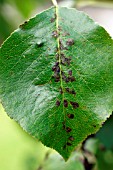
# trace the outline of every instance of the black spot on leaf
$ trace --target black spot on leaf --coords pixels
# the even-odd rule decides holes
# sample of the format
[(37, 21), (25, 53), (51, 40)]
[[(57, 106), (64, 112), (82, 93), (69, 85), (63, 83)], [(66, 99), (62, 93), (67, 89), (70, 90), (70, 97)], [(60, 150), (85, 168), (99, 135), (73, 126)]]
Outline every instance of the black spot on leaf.
[(94, 128), (96, 128), (96, 125), (93, 125)]
[(55, 67), (55, 71), (54, 68), (52, 68), (54, 71), (54, 76), (51, 77), (54, 78), (55, 82), (59, 82), (60, 80), (60, 76), (58, 72), (57, 72)]
[(70, 92), (75, 95), (76, 95), (76, 92), (73, 90)]
[(62, 31), (62, 29), (59, 25), (58, 27), (58, 30), (61, 31)]
[(52, 71), (55, 71), (56, 70), (56, 66), (55, 65), (52, 67)]
[(62, 35), (63, 37), (68, 36), (70, 36), (70, 34), (66, 32), (65, 31)]
[(66, 84), (67, 83), (69, 82), (69, 78), (67, 77), (65, 80)]
[(59, 54), (57, 52), (56, 56), (56, 60), (59, 60)]
[(73, 130), (69, 127), (66, 127), (66, 132), (68, 133), (72, 131)]
[(55, 22), (55, 18), (51, 18), (50, 20), (51, 24), (53, 22)]
[(59, 73), (60, 73), (60, 67), (58, 65), (56, 68), (56, 72)]
[(62, 52), (61, 54), (61, 64), (65, 66), (68, 65), (70, 65), (71, 59), (71, 57), (67, 58), (65, 56)]
[(67, 78), (65, 74), (63, 74), (62, 77), (63, 80), (66, 81), (66, 77)]
[(63, 126), (63, 130), (64, 129), (66, 128), (65, 123), (66, 122), (62, 122)]
[(59, 41), (60, 46), (60, 50), (64, 50), (65, 49), (63, 45), (61, 38)]
[(66, 46), (65, 48), (64, 46), (61, 39), (59, 41), (60, 46), (60, 50), (68, 50)]
[(68, 139), (71, 141), (74, 141), (74, 137), (72, 136), (71, 135)]
[(61, 75), (64, 76), (66, 74), (62, 71), (61, 70)]
[(74, 109), (78, 108), (79, 106), (80, 105), (76, 102), (72, 102), (72, 100), (70, 103)]
[(68, 73), (71, 77), (72, 75), (72, 70), (69, 70)]
[(60, 80), (61, 79), (57, 78), (56, 77), (55, 82), (59, 82)]
[(25, 21), (24, 23), (19, 26), (22, 30), (24, 27), (28, 22), (29, 21)]
[(60, 77), (59, 73), (55, 72), (54, 74), (54, 78), (60, 78)]
[(65, 58), (65, 61), (68, 66), (69, 66), (71, 62), (71, 58)]
[(63, 94), (63, 90), (61, 86), (60, 89), (60, 94)]
[(71, 143), (67, 142), (67, 145), (69, 146), (73, 145)]
[(74, 94), (75, 96), (76, 92), (75, 91), (70, 89), (71, 88), (65, 88), (65, 91), (71, 94)]
[(56, 61), (55, 66), (58, 66), (59, 64), (59, 62), (57, 62)]
[(56, 38), (60, 35), (59, 34), (57, 31), (53, 31), (52, 34), (53, 37)]
[(69, 80), (72, 82), (76, 81), (75, 77), (73, 76), (68, 78), (70, 79)]
[(61, 55), (61, 58), (65, 58), (65, 57), (64, 53), (59, 54)]
[(25, 20), (24, 25), (28, 23), (28, 21), (26, 21)]
[(74, 118), (74, 114), (67, 114), (68, 118), (73, 119)]
[(60, 106), (60, 101), (58, 99), (56, 102), (56, 106)]
[(69, 88), (65, 88), (66, 92), (69, 92), (70, 94), (70, 89)]
[(74, 40), (70, 38), (71, 39), (67, 39), (69, 40), (65, 43), (69, 46), (75, 45), (74, 44)]
[(65, 98), (64, 101), (64, 107), (68, 107), (68, 102)]
[(55, 82), (59, 82), (60, 80), (60, 75), (59, 75), (56, 73), (54, 74)]

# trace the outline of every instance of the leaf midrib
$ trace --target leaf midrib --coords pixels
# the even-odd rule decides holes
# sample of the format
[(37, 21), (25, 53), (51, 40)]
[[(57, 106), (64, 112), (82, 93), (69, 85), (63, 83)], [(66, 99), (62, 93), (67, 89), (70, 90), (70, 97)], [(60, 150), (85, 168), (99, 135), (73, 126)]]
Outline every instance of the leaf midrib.
[[(64, 117), (64, 121), (66, 124), (66, 116), (64, 107), (63, 103), (64, 99), (64, 93), (63, 82), (62, 73), (61, 58), (60, 42), (60, 38), (59, 23), (59, 12), (58, 8), (60, 7), (56, 6), (55, 8), (56, 22), (56, 28), (58, 35), (57, 39), (58, 51), (57, 53), (59, 57), (59, 61), (60, 73), (60, 79), (61, 85), (60, 83), (62, 91), (62, 92), (61, 96), (62, 94), (62, 104)], [(67, 143), (67, 139), (65, 134), (65, 143)], [(67, 150), (67, 144), (66, 146), (66, 152)]]

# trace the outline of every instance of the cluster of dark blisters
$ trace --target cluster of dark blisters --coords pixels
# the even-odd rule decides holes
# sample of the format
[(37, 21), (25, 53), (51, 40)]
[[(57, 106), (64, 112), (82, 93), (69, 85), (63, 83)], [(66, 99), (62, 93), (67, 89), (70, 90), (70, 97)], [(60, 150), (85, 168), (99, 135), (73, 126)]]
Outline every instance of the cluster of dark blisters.
[[(63, 52), (63, 50), (68, 50), (68, 47), (74, 45), (74, 40), (70, 38), (66, 41), (66, 47), (64, 47), (64, 46), (61, 39), (59, 38), (60, 34), (61, 29), (62, 30), (59, 26), (58, 30), (56, 30), (52, 32), (52, 36), (59, 39), (59, 49), (57, 49), (56, 58), (56, 62), (52, 68), (52, 70), (54, 73), (53, 77), (55, 82), (59, 82), (62, 78), (62, 81), (67, 82), (65, 83), (72, 82), (76, 81), (75, 76), (74, 78), (73, 73), (71, 69), (68, 70), (68, 74), (67, 76), (63, 70), (62, 71), (60, 66), (70, 66), (72, 58), (71, 56), (67, 57), (65, 55)], [(73, 108), (73, 109), (77, 109), (79, 106), (80, 105), (76, 102), (71, 101), (69, 102), (65, 99), (64, 98), (63, 103), (63, 104), (66, 109), (69, 105), (70, 103)], [(63, 94), (65, 92), (70, 93), (68, 94), (76, 95), (76, 93), (74, 89), (67, 88), (63, 89), (61, 86), (59, 89), (60, 94)], [(72, 145), (72, 141), (74, 141), (74, 137), (72, 136), (71, 135), (68, 139), (68, 142), (64, 145), (63, 149), (67, 148), (66, 147), (66, 146), (70, 146)], [(69, 127), (66, 127), (66, 125), (65, 120), (63, 123), (62, 121), (63, 129), (68, 133), (69, 133), (73, 130)], [(67, 116), (70, 119), (74, 119), (74, 114), (70, 113), (68, 113)], [(59, 107), (61, 103), (61, 101), (57, 100), (56, 102), (56, 106)], [(67, 33), (63, 33), (62, 36), (68, 36), (71, 34)], [(51, 22), (53, 22), (56, 20), (53, 18), (52, 17)]]

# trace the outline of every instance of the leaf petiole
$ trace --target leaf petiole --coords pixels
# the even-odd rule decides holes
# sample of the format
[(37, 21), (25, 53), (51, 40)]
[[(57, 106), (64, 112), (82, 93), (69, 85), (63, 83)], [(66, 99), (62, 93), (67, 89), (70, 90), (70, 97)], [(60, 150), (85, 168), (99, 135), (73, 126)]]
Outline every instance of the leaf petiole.
[(57, 1), (56, 0), (52, 0), (52, 2), (54, 6), (58, 6)]

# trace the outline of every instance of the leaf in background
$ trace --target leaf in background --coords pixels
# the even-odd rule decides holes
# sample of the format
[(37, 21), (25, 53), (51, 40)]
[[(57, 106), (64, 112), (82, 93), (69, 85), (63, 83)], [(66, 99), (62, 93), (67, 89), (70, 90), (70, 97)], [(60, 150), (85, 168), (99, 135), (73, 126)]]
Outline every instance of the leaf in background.
[(104, 151), (98, 150), (97, 157), (96, 155), (97, 159), (97, 166), (98, 168), (96, 169), (103, 170), (107, 170), (105, 169), (112, 170), (113, 170), (113, 152), (109, 150), (102, 150)]
[(25, 1), (27, 0), (25, 0), (20, 3), (20, 0), (10, 0), (11, 5), (12, 4), (15, 4), (18, 9), (24, 17), (28, 17), (32, 11), (33, 10), (33, 6), (34, 8), (36, 4), (36, 0), (31, 0), (33, 1), (29, 0)]
[(11, 31), (12, 31), (11, 25), (10, 27), (8, 23), (2, 15), (0, 15), (0, 45), (2, 41), (3, 40), (9, 36)]
[(37, 10), (37, 8), (38, 8), (43, 5), (47, 3), (50, 3), (52, 1), (48, 0), (50, 1), (43, 0), (39, 1), (35, 0), (25, 0), (20, 3), (20, 0), (5, 0), (12, 5), (12, 6), (17, 8), (23, 16), (24, 18), (28, 18), (30, 16), (34, 9)]
[(83, 157), (82, 153), (77, 152), (73, 152), (68, 161), (69, 162), (65, 162), (61, 156), (57, 153), (50, 153), (48, 152), (43, 162), (39, 167), (38, 170), (56, 170), (60, 169), (61, 170), (85, 170), (84, 166), (83, 162), (84, 164), (84, 155)]
[(4, 3), (4, 0), (0, 0), (0, 5)]
[(107, 149), (113, 149), (113, 114), (105, 123), (98, 133), (97, 132), (96, 136), (104, 145)]
[(98, 131), (104, 121), (111, 115), (113, 108), (113, 42), (108, 33), (85, 14), (74, 9), (52, 7), (52, 8), (41, 13), (27, 22), (26, 22), (7, 39), (0, 49), (0, 97), (3, 105), (8, 115), (19, 123), (23, 129), (36, 138), (38, 138), (45, 145), (55, 149), (67, 160), (74, 148), (78, 146), (87, 136)]

